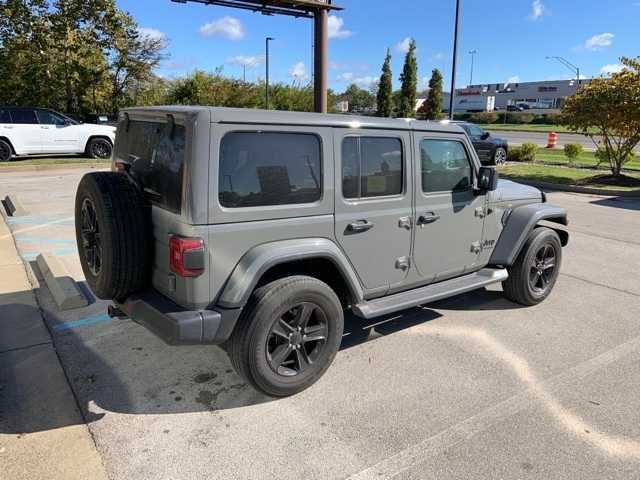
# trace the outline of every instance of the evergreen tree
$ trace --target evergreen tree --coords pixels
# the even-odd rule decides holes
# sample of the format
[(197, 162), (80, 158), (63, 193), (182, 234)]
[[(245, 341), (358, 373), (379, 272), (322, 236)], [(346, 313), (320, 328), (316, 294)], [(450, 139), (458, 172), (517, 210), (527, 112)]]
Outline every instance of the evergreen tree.
[(412, 38), (405, 60), (403, 71), (400, 77), (401, 83), (401, 94), (399, 116), (405, 118), (413, 117), (415, 114), (415, 108), (417, 93), (417, 61), (415, 55), (416, 46), (415, 42)]
[(387, 53), (385, 59), (382, 69), (377, 96), (377, 116), (382, 117), (390, 117), (393, 109), (392, 92), (392, 73), (390, 64), (391, 60), (391, 55), (389, 49), (387, 49)]
[(443, 87), (443, 78), (441, 73), (438, 69), (434, 69), (429, 84), (429, 89), (426, 101), (423, 104), (420, 109), (420, 113), (424, 114), (427, 120), (439, 120), (443, 118), (442, 107), (444, 98)]

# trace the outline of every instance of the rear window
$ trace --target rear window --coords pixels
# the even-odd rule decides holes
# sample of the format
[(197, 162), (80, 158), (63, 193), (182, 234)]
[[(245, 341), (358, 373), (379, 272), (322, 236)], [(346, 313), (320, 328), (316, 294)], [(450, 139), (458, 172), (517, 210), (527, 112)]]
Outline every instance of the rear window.
[(11, 113), (12, 119), (14, 124), (39, 124), (35, 114), (34, 110), (30, 109), (14, 109)]
[(8, 124), (12, 123), (11, 118), (11, 116), (9, 110), (7, 109), (0, 108), (0, 123), (7, 124)]
[(173, 125), (173, 131), (170, 123), (162, 123), (130, 120), (128, 131), (123, 128), (118, 129), (115, 157), (132, 163), (130, 172), (143, 186), (148, 199), (154, 204), (175, 213), (180, 213), (182, 201), (182, 191), (184, 168), (185, 144), (185, 127), (177, 124)]
[(311, 203), (319, 200), (321, 196), (321, 148), (319, 138), (314, 134), (262, 132), (231, 132), (223, 137), (221, 146), (219, 180), (219, 201), (223, 207), (245, 207)]

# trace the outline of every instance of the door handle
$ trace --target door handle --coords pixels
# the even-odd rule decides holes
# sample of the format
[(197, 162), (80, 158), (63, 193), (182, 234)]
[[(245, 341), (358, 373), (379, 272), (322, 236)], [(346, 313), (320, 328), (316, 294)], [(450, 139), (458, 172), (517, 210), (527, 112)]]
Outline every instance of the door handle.
[(347, 233), (359, 233), (367, 231), (373, 228), (374, 224), (366, 220), (362, 220), (348, 224), (347, 229)]
[(429, 212), (420, 216), (418, 219), (418, 225), (423, 225), (433, 223), (438, 220), (440, 219), (440, 215), (436, 215), (436, 214), (432, 212)]

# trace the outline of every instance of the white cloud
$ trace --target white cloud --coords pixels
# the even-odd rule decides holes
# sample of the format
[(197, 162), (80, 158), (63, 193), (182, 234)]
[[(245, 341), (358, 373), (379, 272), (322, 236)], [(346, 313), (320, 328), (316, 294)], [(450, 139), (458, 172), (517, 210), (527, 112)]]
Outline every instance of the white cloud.
[(542, 0), (533, 0), (531, 6), (531, 11), (530, 18), (535, 21), (539, 19), (547, 13), (547, 9)]
[(165, 33), (157, 29), (149, 27), (138, 27), (138, 34), (143, 38), (147, 38), (153, 40), (159, 40), (166, 41), (167, 38)]
[(431, 57), (433, 61), (440, 61), (444, 59), (445, 58), (445, 54), (441, 52), (437, 52)]
[(225, 16), (220, 19), (215, 20), (202, 26), (199, 30), (200, 35), (207, 37), (217, 37), (215, 36), (226, 38), (230, 40), (239, 40), (243, 38), (245, 34), (241, 22), (236, 18), (229, 16)]
[(379, 78), (372, 76), (363, 76), (361, 77), (357, 77), (353, 79), (353, 83), (354, 83), (360, 87), (363, 88), (367, 89), (374, 85), (378, 83), (379, 79)]
[(593, 51), (597, 51), (607, 47), (609, 47), (613, 44), (614, 34), (610, 33), (603, 33), (601, 34), (595, 35), (585, 41), (584, 48)]
[(344, 20), (337, 16), (333, 15), (329, 15), (328, 20), (328, 36), (330, 39), (334, 38), (338, 39), (342, 39), (347, 38), (353, 35), (353, 31), (343, 29), (344, 24)]
[(337, 80), (341, 82), (349, 82), (353, 80), (354, 76), (355, 75), (351, 72), (344, 72), (336, 77)]
[(308, 80), (309, 76), (306, 70), (305, 64), (301, 61), (299, 61), (290, 68), (289, 71), (290, 76), (295, 80), (299, 81), (303, 81)]
[(247, 56), (239, 55), (227, 59), (226, 63), (231, 65), (235, 65), (244, 66), (250, 68), (255, 68), (263, 63), (266, 57), (263, 55)]
[(517, 75), (515, 75), (508, 78), (505, 83), (505, 87), (507, 85), (517, 84), (515, 83), (520, 83), (521, 81), (520, 77)]
[(624, 68), (624, 66), (620, 64), (607, 64), (602, 67), (600, 71), (601, 74), (607, 76), (612, 74), (615, 73), (621, 72)]
[(397, 52), (404, 53), (408, 53), (412, 39), (411, 37), (406, 37), (400, 42), (396, 44), (395, 48)]

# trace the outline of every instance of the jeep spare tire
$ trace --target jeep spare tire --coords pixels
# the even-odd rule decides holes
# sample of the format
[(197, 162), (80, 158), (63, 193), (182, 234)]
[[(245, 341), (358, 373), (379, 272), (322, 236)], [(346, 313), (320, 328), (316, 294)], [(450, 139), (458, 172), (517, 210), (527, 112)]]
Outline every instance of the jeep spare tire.
[(80, 260), (87, 283), (96, 296), (102, 299), (113, 299), (121, 302), (134, 292), (144, 289), (149, 279), (153, 245), (150, 222), (150, 210), (141, 191), (125, 174), (113, 172), (94, 172), (83, 175), (78, 187), (75, 204), (75, 216), (76, 238)]

